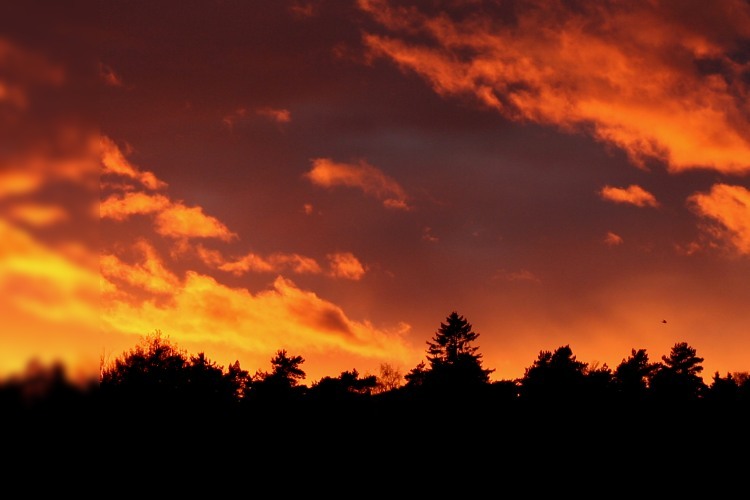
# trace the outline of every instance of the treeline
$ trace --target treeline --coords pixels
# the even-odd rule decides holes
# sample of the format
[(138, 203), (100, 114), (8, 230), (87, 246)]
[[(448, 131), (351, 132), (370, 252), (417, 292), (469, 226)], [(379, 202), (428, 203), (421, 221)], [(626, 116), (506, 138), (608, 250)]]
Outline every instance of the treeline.
[(464, 405), (518, 407), (541, 404), (579, 406), (616, 405), (620, 408), (635, 408), (654, 405), (694, 404), (706, 408), (750, 408), (750, 376), (749, 372), (715, 374), (708, 385), (701, 376), (703, 359), (685, 342), (676, 342), (669, 353), (654, 362), (645, 349), (635, 349), (615, 367), (593, 366), (578, 360), (568, 344), (551, 351), (542, 351), (519, 379), (490, 381), (492, 370), (485, 368), (476, 342), (479, 336), (464, 316), (452, 311), (428, 342), (425, 360), (404, 374), (387, 363), (381, 365), (379, 374), (361, 374), (355, 369), (305, 384), (304, 357), (278, 350), (270, 361), (271, 371), (248, 372), (237, 361), (225, 367), (206, 357), (205, 353), (189, 354), (158, 331), (145, 337), (137, 345), (109, 363), (102, 363), (98, 380), (85, 387), (67, 382), (63, 367), (39, 368), (29, 376), (5, 380), (0, 388), (0, 402), (5, 410), (28, 407), (51, 408), (73, 404), (121, 411), (145, 408), (197, 412), (257, 412), (294, 405), (320, 408), (336, 405), (379, 407), (460, 401)]

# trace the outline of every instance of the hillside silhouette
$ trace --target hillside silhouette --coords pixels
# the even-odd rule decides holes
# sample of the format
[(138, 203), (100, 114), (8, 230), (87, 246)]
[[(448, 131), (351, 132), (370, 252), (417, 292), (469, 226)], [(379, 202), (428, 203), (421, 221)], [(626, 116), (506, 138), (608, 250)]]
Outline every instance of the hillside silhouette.
[(259, 414), (293, 406), (298, 410), (322, 411), (329, 407), (367, 408), (371, 410), (390, 407), (415, 408), (422, 406), (459, 404), (465, 407), (501, 407), (511, 410), (549, 406), (573, 409), (605, 408), (620, 411), (689, 406), (692, 411), (713, 411), (750, 408), (750, 372), (737, 372), (720, 375), (717, 371), (707, 385), (701, 376), (703, 359), (687, 342), (676, 342), (668, 353), (655, 360), (643, 349), (634, 348), (616, 367), (592, 366), (577, 359), (570, 345), (562, 345), (553, 350), (541, 350), (519, 378), (491, 381), (489, 375), (495, 370), (484, 367), (477, 334), (467, 319), (454, 311), (446, 317), (427, 344), (425, 360), (403, 375), (387, 363), (381, 364), (380, 374), (362, 374), (355, 368), (305, 384), (304, 356), (279, 349), (270, 361), (270, 372), (259, 369), (251, 373), (237, 361), (222, 366), (201, 352), (191, 355), (158, 330), (142, 338), (139, 343), (110, 362), (101, 364), (98, 380), (83, 386), (66, 379), (65, 367), (59, 364), (48, 367), (32, 362), (26, 373), (5, 379), (0, 386), (0, 401), (6, 413), (68, 406), (97, 407), (119, 412), (140, 411), (188, 412), (206, 414), (236, 413)]
[[(719, 466), (713, 460), (745, 448), (750, 414), (750, 378), (747, 372), (716, 374), (707, 385), (700, 376), (703, 359), (686, 342), (676, 342), (668, 353), (655, 360), (643, 349), (634, 349), (615, 367), (591, 366), (577, 359), (570, 345), (541, 351), (517, 379), (491, 381), (478, 346), (479, 337), (466, 318), (454, 311), (449, 314), (426, 343), (425, 359), (403, 375), (386, 362), (377, 374), (362, 374), (355, 368), (305, 384), (304, 356), (279, 349), (271, 359), (269, 369), (250, 371), (235, 361), (223, 367), (201, 352), (190, 354), (157, 330), (101, 368), (98, 378), (82, 385), (67, 379), (64, 366), (32, 363), (28, 371), (0, 383), (0, 411), (11, 432), (5, 441), (7, 454), (33, 462), (44, 456), (54, 464), (59, 450), (74, 450), (95, 468), (122, 480), (167, 467), (181, 470), (191, 478), (218, 473), (226, 485), (254, 468), (276, 474), (283, 470), (291, 478), (313, 469), (319, 482), (331, 472), (349, 478), (385, 467), (397, 467), (388, 481), (408, 481), (417, 488), (426, 469), (439, 476), (441, 467), (466, 475), (482, 474), (483, 480), (461, 487), (461, 495), (479, 496), (498, 473), (510, 481), (531, 473), (562, 481), (564, 473), (597, 473), (597, 477), (651, 477), (666, 480), (659, 467), (692, 461), (688, 468), (698, 468), (698, 463), (732, 469), (735, 463)], [(336, 487), (346, 495), (345, 481), (321, 488)]]

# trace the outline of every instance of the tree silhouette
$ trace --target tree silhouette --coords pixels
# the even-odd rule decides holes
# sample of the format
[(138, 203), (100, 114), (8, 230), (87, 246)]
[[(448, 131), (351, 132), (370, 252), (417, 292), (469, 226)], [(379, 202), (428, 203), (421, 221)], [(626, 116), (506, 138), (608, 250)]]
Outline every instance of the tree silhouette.
[(193, 405), (206, 409), (212, 406), (225, 406), (236, 402), (235, 391), (230, 379), (226, 377), (222, 366), (207, 358), (204, 352), (200, 352), (197, 356), (191, 356), (187, 367), (186, 379), (188, 397)]
[(707, 399), (713, 403), (725, 405), (736, 403), (738, 401), (739, 389), (739, 385), (731, 373), (728, 373), (726, 377), (721, 377), (718, 371), (715, 371), (712, 381), (706, 392)]
[(348, 401), (359, 398), (371, 396), (373, 389), (377, 384), (377, 377), (374, 375), (367, 376), (360, 378), (358, 371), (355, 368), (351, 371), (342, 371), (338, 378), (324, 377), (317, 382), (313, 384), (308, 393), (311, 397), (318, 400), (339, 401)]
[(409, 389), (417, 389), (423, 387), (429, 370), (428, 370), (424, 361), (421, 361), (418, 365), (409, 371), (404, 377), (406, 381), (406, 387)]
[(131, 404), (137, 402), (151, 405), (166, 406), (177, 403), (184, 399), (188, 380), (187, 371), (188, 360), (185, 352), (181, 350), (158, 330), (146, 336), (141, 342), (118, 358), (110, 366), (102, 368), (100, 385), (103, 396), (107, 398), (114, 396), (122, 400), (128, 400)]
[(441, 323), (431, 340), (427, 341), (427, 359), (430, 363), (430, 367), (423, 382), (433, 390), (450, 391), (459, 391), (484, 386), (489, 383), (489, 374), (495, 370), (482, 368), (482, 356), (478, 351), (478, 347), (472, 344), (478, 339), (479, 334), (473, 331), (472, 326), (465, 318), (454, 311), (446, 317), (446, 322)]
[(380, 363), (380, 372), (376, 379), (377, 381), (376, 385), (373, 389), (372, 394), (381, 394), (396, 390), (401, 387), (404, 383), (405, 378), (397, 368), (394, 368), (390, 363)]
[(229, 365), (224, 376), (226, 380), (234, 399), (237, 401), (242, 401), (249, 391), (251, 386), (252, 378), (247, 370), (242, 370), (239, 360), (235, 360), (235, 362)]
[(181, 349), (160, 331), (156, 331), (145, 337), (141, 342), (118, 358), (111, 365), (100, 368), (100, 392), (104, 401), (124, 403), (134, 409), (145, 405), (154, 409), (178, 409), (194, 411), (213, 411), (225, 408), (237, 402), (236, 389), (231, 380), (225, 376), (222, 366), (207, 358), (204, 352), (189, 357), (185, 351)]
[(613, 373), (606, 363), (600, 366), (596, 364), (587, 365), (584, 369), (584, 378), (582, 391), (581, 395), (590, 401), (610, 402), (613, 392), (613, 386), (614, 382)]
[(277, 351), (271, 361), (272, 369), (271, 373), (259, 371), (252, 377), (248, 399), (257, 399), (283, 401), (290, 401), (302, 397), (307, 387), (298, 383), (307, 375), (299, 366), (305, 362), (302, 356), (289, 356), (286, 350), (282, 349)]
[(671, 349), (669, 356), (662, 356), (662, 361), (653, 372), (649, 382), (650, 388), (656, 398), (662, 401), (669, 402), (681, 401), (686, 402), (699, 400), (703, 395), (706, 386), (699, 374), (703, 369), (701, 364), (705, 359), (696, 355), (696, 349), (691, 347), (685, 342), (677, 342)]
[(554, 352), (541, 350), (538, 357), (530, 367), (526, 369), (523, 377), (520, 382), (521, 388), (521, 397), (528, 401), (548, 401), (561, 402), (579, 400), (583, 392), (587, 364), (576, 360), (569, 345), (558, 347)]
[(613, 376), (615, 388), (618, 396), (622, 399), (632, 402), (639, 400), (642, 401), (647, 397), (648, 391), (648, 382), (654, 372), (658, 367), (658, 363), (650, 363), (646, 349), (632, 349), (631, 354), (628, 358), (624, 358), (616, 368)]

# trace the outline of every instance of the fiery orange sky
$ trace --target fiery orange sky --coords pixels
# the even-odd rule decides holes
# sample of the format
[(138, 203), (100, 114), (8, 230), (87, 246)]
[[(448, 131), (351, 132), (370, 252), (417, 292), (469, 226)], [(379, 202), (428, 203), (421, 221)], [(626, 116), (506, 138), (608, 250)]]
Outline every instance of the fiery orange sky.
[(94, 370), (158, 329), (192, 354), (201, 351), (223, 366), (238, 360), (247, 371), (267, 370), (278, 348), (305, 358), (306, 384), (351, 369), (374, 375), (385, 362), (405, 373), (425, 359), (426, 342), (452, 310), (464, 315), (480, 335), (477, 343), (494, 380), (520, 378), (541, 352), (569, 344), (579, 361), (614, 368), (634, 349), (644, 348), (656, 362), (677, 342), (687, 341), (705, 359), (703, 377), (750, 369), (750, 4), (745, 0), (679, 1), (446, 0), (399, 2), (385, 0), (76, 2), (8, 5), (0, 11), (0, 315), (0, 375), (20, 370), (30, 359), (63, 360), (78, 371)]

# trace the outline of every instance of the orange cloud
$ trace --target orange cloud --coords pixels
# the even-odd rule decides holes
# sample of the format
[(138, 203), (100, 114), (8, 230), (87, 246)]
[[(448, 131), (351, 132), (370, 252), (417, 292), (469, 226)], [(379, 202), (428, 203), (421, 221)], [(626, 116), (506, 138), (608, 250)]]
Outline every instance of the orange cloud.
[(631, 204), (640, 207), (658, 207), (659, 205), (654, 195), (637, 185), (631, 185), (626, 188), (620, 188), (609, 186), (602, 188), (599, 193), (602, 198), (617, 203), (622, 203)]
[[(159, 194), (153, 195), (138, 191), (131, 191), (121, 195), (112, 195), (101, 203), (99, 209), (101, 217), (121, 221), (138, 214), (155, 214), (155, 230), (161, 235), (176, 238), (216, 238), (226, 241), (234, 239), (237, 235), (229, 230), (223, 223), (214, 217), (205, 214), (200, 206), (189, 207), (164, 195)], [(121, 175), (138, 181), (149, 189), (161, 189), (167, 185), (150, 172), (142, 172), (127, 161), (121, 151), (110, 139), (103, 137), (101, 141), (102, 147), (102, 160), (105, 174)], [(117, 187), (117, 184), (109, 184), (110, 187)]]
[(750, 190), (743, 187), (724, 184), (714, 184), (709, 193), (694, 193), (688, 200), (689, 206), (698, 214), (714, 222), (709, 228), (711, 235), (720, 240), (724, 241), (741, 254), (750, 255)]
[(25, 110), (29, 103), (29, 92), (31, 88), (38, 85), (49, 86), (59, 86), (65, 82), (65, 73), (62, 67), (53, 63), (44, 55), (34, 50), (30, 50), (0, 36), (0, 69), (2, 69), (2, 76), (0, 80), (0, 103), (4, 102), (19, 110)]
[[(180, 277), (170, 270), (151, 244), (141, 240), (135, 244), (136, 262), (130, 263), (111, 253), (97, 258), (93, 249), (86, 265), (57, 250), (42, 245), (27, 233), (0, 219), (0, 292), (3, 296), (2, 311), (6, 314), (11, 306), (34, 318), (44, 319), (51, 328), (80, 329), (93, 332), (139, 337), (156, 329), (162, 329), (178, 343), (196, 342), (209, 352), (212, 346), (228, 346), (230, 352), (241, 352), (265, 363), (281, 346), (308, 357), (332, 352), (360, 356), (370, 359), (409, 363), (420, 357), (423, 349), (412, 347), (404, 338), (410, 326), (401, 324), (389, 329), (378, 328), (366, 321), (353, 320), (338, 306), (309, 291), (301, 289), (289, 280), (278, 277), (269, 288), (254, 294), (243, 288), (233, 288), (222, 284), (213, 278), (190, 270)], [(87, 346), (71, 347), (71, 357), (92, 352), (89, 338)], [(108, 342), (102, 334), (94, 337), (95, 351)], [(72, 346), (81, 339), (71, 337), (67, 340)], [(34, 352), (41, 351), (38, 335)], [(12, 318), (5, 316), (6, 326)], [(161, 299), (154, 300), (153, 293)]]
[(162, 211), (171, 206), (172, 202), (168, 197), (161, 195), (151, 195), (141, 192), (130, 192), (121, 196), (113, 195), (100, 203), (100, 216), (103, 218), (109, 218), (120, 221), (124, 220), (133, 215), (148, 214)]
[(285, 269), (290, 269), (294, 272), (300, 274), (310, 273), (311, 274), (318, 274), (322, 271), (319, 265), (314, 259), (296, 254), (275, 253), (266, 258), (253, 253), (249, 253), (237, 261), (225, 262), (218, 266), (218, 269), (232, 273), (236, 275), (241, 275), (247, 272), (279, 272)]
[(294, 2), (288, 9), (290, 13), (296, 17), (301, 18), (309, 18), (313, 17), (317, 15), (317, 8), (314, 3)]
[(367, 322), (354, 321), (347, 316), (342, 309), (311, 292), (302, 290), (289, 280), (278, 277), (269, 289), (253, 294), (245, 289), (227, 287), (211, 277), (188, 271), (184, 280), (172, 291), (171, 300), (162, 302), (146, 301), (137, 303), (127, 300), (108, 300), (103, 307), (103, 320), (111, 329), (139, 336), (161, 325), (178, 342), (193, 342), (225, 344), (256, 354), (267, 360), (281, 345), (305, 355), (333, 350), (377, 359), (410, 360), (420, 354), (402, 338), (409, 326), (403, 324), (392, 330), (379, 329)]
[(27, 195), (38, 191), (59, 181), (71, 182), (83, 188), (88, 188), (92, 198), (96, 195), (100, 186), (101, 165), (100, 160), (99, 135), (92, 131), (67, 127), (61, 127), (49, 133), (45, 130), (40, 137), (26, 137), (17, 143), (9, 139), (9, 148), (0, 152), (0, 198), (6, 198)]
[(522, 282), (541, 283), (541, 279), (532, 272), (526, 269), (521, 269), (517, 271), (508, 271), (504, 269), (498, 271), (494, 277), (494, 279), (500, 279), (508, 281), (517, 282)]
[(188, 207), (180, 203), (173, 203), (156, 215), (156, 230), (159, 234), (175, 238), (217, 238), (228, 242), (238, 236), (232, 232), (217, 219), (204, 213), (201, 206)]
[(121, 176), (138, 181), (147, 188), (153, 190), (161, 189), (166, 187), (166, 183), (157, 178), (152, 172), (140, 170), (128, 161), (118, 146), (108, 137), (102, 136), (100, 140), (101, 150), (101, 159), (104, 169), (104, 174), (116, 175)]
[(226, 115), (222, 118), (222, 122), (231, 130), (233, 129), (235, 124), (242, 119), (247, 116), (247, 108), (241, 107)]
[(97, 317), (99, 296), (99, 276), (96, 269), (71, 259), (61, 252), (43, 245), (34, 239), (27, 233), (0, 218), (0, 291), (3, 297), (3, 304), (11, 304), (38, 317), (54, 321), (71, 321), (89, 324)]
[(359, 188), (367, 194), (373, 196), (382, 201), (383, 205), (388, 208), (404, 210), (408, 210), (407, 197), (405, 190), (394, 180), (378, 169), (362, 161), (357, 164), (337, 163), (328, 158), (317, 158), (312, 161), (312, 169), (304, 175), (312, 182), (317, 185), (328, 188), (336, 186), (343, 186)]
[(256, 113), (261, 116), (269, 118), (278, 123), (287, 123), (291, 121), (291, 114), (289, 110), (283, 109), (278, 109), (267, 107), (256, 109)]
[(368, 33), (363, 36), (371, 57), (386, 57), (403, 69), (420, 74), (441, 96), (466, 95), (511, 119), (558, 126), (561, 130), (590, 132), (595, 138), (623, 149), (635, 164), (643, 166), (648, 159), (662, 160), (671, 171), (704, 168), (737, 175), (750, 171), (750, 116), (747, 105), (750, 86), (744, 76), (748, 65), (735, 55), (750, 36), (750, 5), (740, 0), (719, 0), (709, 3), (693, 3), (688, 16), (678, 2), (579, 2), (574, 9), (568, 2), (531, 0), (514, 9), (514, 22), (494, 20), (479, 9), (454, 20), (444, 13), (430, 14), (386, 0), (359, 0), (358, 5), (390, 32), (390, 36)]
[(439, 242), (439, 238), (432, 234), (432, 229), (429, 227), (424, 227), (422, 233), (422, 240), (427, 241), (433, 243)]
[(40, 172), (14, 169), (0, 173), (0, 198), (32, 192), (39, 188), (44, 182), (44, 175)]
[(110, 66), (100, 63), (99, 66), (99, 75), (103, 82), (107, 85), (115, 87), (120, 87), (124, 86), (122, 79)]
[(140, 262), (135, 264), (127, 264), (120, 260), (117, 256), (109, 254), (102, 255), (100, 259), (100, 267), (102, 276), (110, 282), (117, 281), (136, 287), (148, 292), (163, 294), (171, 293), (179, 283), (177, 276), (168, 271), (152, 246), (144, 240), (140, 240), (134, 247), (142, 257)]
[(605, 234), (604, 243), (609, 246), (617, 246), (623, 244), (623, 238), (617, 234), (610, 231)]
[(68, 213), (60, 206), (45, 204), (38, 204), (24, 203), (10, 207), (7, 216), (12, 219), (26, 223), (33, 226), (42, 227), (49, 226), (68, 219)]
[(330, 266), (330, 275), (336, 277), (344, 278), (354, 280), (360, 280), (366, 272), (366, 270), (362, 263), (351, 252), (344, 252), (342, 253), (332, 253), (327, 256)]

